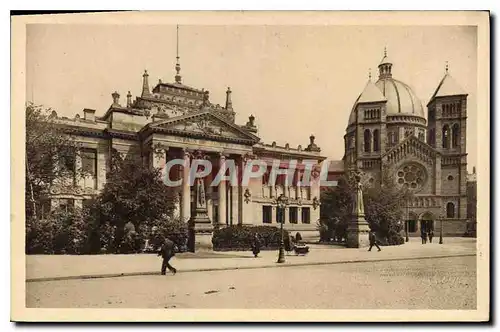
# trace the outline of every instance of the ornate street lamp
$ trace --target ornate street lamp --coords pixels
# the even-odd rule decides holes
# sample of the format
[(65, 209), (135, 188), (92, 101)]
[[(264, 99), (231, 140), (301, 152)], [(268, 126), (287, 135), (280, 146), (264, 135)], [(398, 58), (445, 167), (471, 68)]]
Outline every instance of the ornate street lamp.
[(439, 244), (443, 244), (443, 234), (442, 232), (443, 228), (442, 221), (444, 218), (444, 217), (442, 214), (440, 217), (440, 233)]
[(405, 228), (406, 242), (409, 242), (409, 203), (407, 199), (406, 202), (406, 215)]
[(284, 241), (283, 226), (284, 222), (284, 213), (286, 213), (285, 209), (286, 209), (287, 205), (289, 204), (288, 199), (284, 194), (281, 194), (277, 199), (277, 208), (279, 209), (280, 213), (279, 212), (280, 218), (280, 224), (281, 222), (280, 231), (281, 234), (280, 239), (279, 254), (277, 263), (283, 263), (285, 262)]

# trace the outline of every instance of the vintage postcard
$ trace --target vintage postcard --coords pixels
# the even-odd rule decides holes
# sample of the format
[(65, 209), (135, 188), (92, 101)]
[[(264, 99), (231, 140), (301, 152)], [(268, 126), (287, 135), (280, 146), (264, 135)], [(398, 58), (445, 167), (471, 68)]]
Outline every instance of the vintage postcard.
[(146, 12), (12, 16), (12, 321), (308, 321), (312, 322), (413, 321), (486, 321), (490, 320), (489, 228), (489, 97), (490, 43), (489, 12)]

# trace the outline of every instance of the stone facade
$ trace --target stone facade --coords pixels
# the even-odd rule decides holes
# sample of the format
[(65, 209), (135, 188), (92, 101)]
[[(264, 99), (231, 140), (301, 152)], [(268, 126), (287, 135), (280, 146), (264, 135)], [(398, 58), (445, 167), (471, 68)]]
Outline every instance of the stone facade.
[(392, 62), (385, 53), (379, 67), (379, 79), (373, 84), (371, 77), (352, 108), (345, 136), (344, 170), (362, 170), (369, 184), (379, 180), (382, 171), (387, 170), (394, 176), (399, 185), (404, 186), (413, 191), (415, 195), (414, 199), (408, 202), (405, 213), (408, 221), (407, 226), (411, 235), (420, 235), (421, 228), (432, 227), (438, 232), (442, 219), (443, 235), (464, 235), (467, 227), (467, 162), (466, 143), (467, 95), (452, 78), (447, 67), (445, 74), (428, 104), (426, 114), (421, 103), (408, 85), (392, 77)]
[[(54, 207), (60, 204), (83, 206), (86, 200), (96, 195), (104, 188), (110, 169), (110, 155), (115, 151), (125, 158), (140, 158), (147, 165), (164, 169), (167, 162), (173, 159), (184, 159), (184, 167), (178, 167), (176, 174), (169, 174), (172, 180), (181, 179), (180, 198), (176, 214), (185, 221), (189, 221), (193, 213), (194, 187), (189, 184), (189, 167), (199, 156), (212, 162), (214, 170), (205, 180), (207, 210), (212, 226), (217, 227), (240, 224), (259, 225), (277, 225), (276, 198), (282, 193), (289, 197), (290, 204), (285, 214), (285, 230), (306, 232), (305, 236), (316, 234), (316, 223), (319, 218), (319, 181), (311, 181), (310, 185), (298, 185), (304, 172), (306, 160), (313, 163), (313, 169), (318, 170), (325, 158), (320, 155), (320, 148), (316, 145), (314, 136), (310, 136), (307, 148), (264, 144), (260, 140), (253, 115), (244, 126), (236, 124), (230, 88), (226, 89), (226, 106), (214, 105), (209, 101), (209, 91), (196, 89), (182, 84), (179, 72), (174, 83), (159, 83), (150, 91), (147, 71), (143, 76), (142, 94), (133, 100), (129, 91), (125, 105), (121, 105), (119, 92), (112, 93), (112, 106), (101, 116), (96, 116), (96, 110), (85, 109), (83, 117), (77, 115), (72, 119), (53, 114), (57, 122), (81, 144), (82, 148), (78, 155), (85, 155), (84, 165), (92, 175), (76, 183), (65, 185), (56, 185), (51, 192), (50, 201)], [(239, 175), (250, 159), (264, 160), (268, 167), (262, 179), (253, 179), (245, 186), (239, 183), (235, 186), (229, 185), (228, 181), (221, 181), (217, 188), (208, 185), (227, 160), (233, 160)], [(278, 180), (275, 185), (267, 185), (273, 163), (277, 161), (281, 168), (287, 168), (290, 160), (298, 160), (297, 171), (291, 184)], [(82, 160), (77, 157), (74, 166), (81, 167)]]

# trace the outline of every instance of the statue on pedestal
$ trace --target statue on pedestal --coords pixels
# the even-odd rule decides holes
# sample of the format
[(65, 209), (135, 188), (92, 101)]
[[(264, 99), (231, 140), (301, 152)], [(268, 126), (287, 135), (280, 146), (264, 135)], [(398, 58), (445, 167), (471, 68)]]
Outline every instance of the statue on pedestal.
[[(190, 251), (194, 252), (196, 244), (199, 243), (199, 239), (196, 238), (205, 234), (211, 234), (213, 230), (213, 226), (211, 221), (208, 215), (207, 202), (206, 197), (204, 180), (201, 178), (197, 178), (194, 188), (194, 208), (189, 223), (188, 246)], [(201, 154), (198, 158), (202, 158)]]
[(347, 247), (352, 248), (356, 248), (367, 247), (369, 244), (369, 233), (370, 229), (369, 225), (365, 219), (364, 207), (363, 192), (361, 182), (361, 173), (356, 169), (353, 173), (354, 185), (355, 189), (351, 219), (348, 225), (347, 232)]

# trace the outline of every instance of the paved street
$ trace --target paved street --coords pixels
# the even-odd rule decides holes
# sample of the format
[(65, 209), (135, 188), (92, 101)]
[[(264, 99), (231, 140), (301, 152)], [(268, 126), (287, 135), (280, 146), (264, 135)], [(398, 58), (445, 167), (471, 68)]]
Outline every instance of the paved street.
[(155, 275), (98, 279), (27, 282), (26, 295), (27, 307), (121, 308), (242, 308), (349, 309), (476, 309), (476, 256), (400, 261), (371, 262), (313, 266), (298, 266), (279, 268), (182, 273), (164, 276)]
[[(110, 276), (146, 274), (158, 274), (161, 261), (155, 254), (139, 254), (135, 255), (26, 255), (26, 277), (27, 281), (36, 280), (61, 279), (84, 276)], [(307, 265), (386, 260), (398, 260), (450, 256), (476, 255), (476, 239), (466, 238), (445, 238), (445, 243), (441, 245), (435, 241), (431, 244), (422, 245), (419, 238), (410, 238), (410, 242), (400, 246), (394, 246), (384, 247), (382, 251), (368, 253), (365, 248), (347, 248), (340, 246), (310, 244), (311, 250), (307, 256), (288, 255), (284, 265)], [(202, 252), (177, 254), (171, 262), (182, 272), (190, 272), (204, 270), (217, 270), (270, 267), (276, 267), (277, 251), (262, 251), (256, 260), (250, 251), (242, 252)]]

